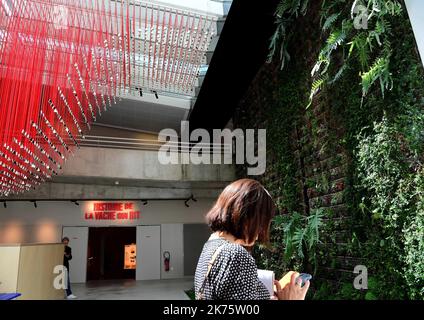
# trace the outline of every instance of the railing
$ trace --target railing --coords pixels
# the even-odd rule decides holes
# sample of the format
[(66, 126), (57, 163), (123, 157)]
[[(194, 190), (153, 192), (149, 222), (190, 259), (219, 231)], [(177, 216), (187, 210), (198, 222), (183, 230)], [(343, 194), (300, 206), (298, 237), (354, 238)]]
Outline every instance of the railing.
[(162, 141), (158, 139), (145, 139), (127, 138), (104, 136), (96, 136), (86, 135), (84, 139), (81, 137), (77, 139), (78, 143), (81, 147), (97, 147), (102, 148), (125, 149), (139, 150), (154, 151), (158, 151), (165, 143), (172, 148), (172, 150), (180, 152), (188, 152), (194, 147), (201, 148), (206, 154), (217, 153), (232, 152), (232, 148), (230, 144), (208, 143), (185, 142), (177, 141)]

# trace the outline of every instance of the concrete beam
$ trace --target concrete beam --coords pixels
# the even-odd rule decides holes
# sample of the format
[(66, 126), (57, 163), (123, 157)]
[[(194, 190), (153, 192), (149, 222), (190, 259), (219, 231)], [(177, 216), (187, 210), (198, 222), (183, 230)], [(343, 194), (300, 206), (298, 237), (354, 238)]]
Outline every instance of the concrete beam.
[(177, 164), (163, 165), (158, 162), (158, 151), (117, 149), (109, 148), (82, 147), (77, 152), (74, 158), (68, 159), (61, 173), (61, 176), (72, 177), (107, 178), (118, 180), (122, 179), (137, 180), (168, 181), (232, 181), (235, 177), (234, 167), (231, 165), (209, 165)]
[(52, 181), (38, 186), (36, 189), (18, 196), (12, 196), (2, 199), (9, 200), (70, 200), (75, 199), (82, 200), (111, 199), (173, 199), (188, 198), (193, 193), (196, 197), (209, 198), (216, 198), (225, 186), (235, 179), (235, 171), (233, 165), (195, 165), (189, 164), (163, 165), (158, 162), (158, 151), (135, 150), (88, 147), (81, 147), (74, 157), (68, 160), (59, 176), (54, 177)]
[(124, 200), (157, 200), (184, 199), (189, 198), (192, 194), (196, 198), (217, 198), (220, 193), (226, 184), (223, 184), (218, 187), (215, 185), (210, 187), (198, 188), (193, 186), (167, 187), (162, 187), (148, 186), (144, 187), (130, 186), (116, 186), (92, 184), (83, 184), (61, 183), (49, 182), (40, 186), (36, 189), (19, 196), (13, 196), (3, 199), (11, 201), (16, 200), (22, 201), (39, 200), (58, 200)]

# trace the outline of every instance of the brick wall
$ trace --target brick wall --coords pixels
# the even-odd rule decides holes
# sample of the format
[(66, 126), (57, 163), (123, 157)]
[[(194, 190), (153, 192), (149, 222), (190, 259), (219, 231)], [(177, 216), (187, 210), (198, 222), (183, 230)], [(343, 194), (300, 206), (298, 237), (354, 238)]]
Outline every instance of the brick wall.
[[(285, 86), (290, 78), (285, 72), (289, 73), (293, 70), (281, 71), (275, 64), (265, 64), (256, 77), (238, 108), (233, 120), (236, 128), (258, 128), (267, 129), (267, 169), (265, 174), (257, 178), (272, 192), (278, 203), (282, 203), (282, 212), (288, 214), (295, 210), (308, 215), (315, 209), (324, 208), (326, 213), (321, 234), (322, 244), (318, 246), (320, 253), (316, 278), (336, 285), (341, 281), (353, 282), (353, 269), (360, 261), (354, 257), (350, 256), (348, 244), (352, 236), (350, 229), (351, 221), (346, 201), (346, 179), (348, 170), (349, 156), (343, 146), (344, 131), (343, 122), (340, 115), (333, 111), (325, 93), (319, 94), (310, 108), (306, 110), (306, 104), (302, 105), (297, 111), (295, 123), (282, 123), (280, 128), (274, 124), (276, 114), (282, 114), (287, 106), (281, 105), (281, 86)], [(281, 143), (280, 147), (287, 148), (293, 156), (293, 165), (291, 173), (291, 183), (295, 184), (297, 203), (290, 208), (284, 207), (286, 195), (282, 191), (282, 184), (287, 183), (287, 176), (281, 176), (281, 156), (277, 151), (275, 144)], [(279, 134), (288, 130), (283, 125), (292, 126), (288, 132), (289, 137), (279, 139)], [(239, 177), (245, 177), (244, 168), (239, 168)], [(304, 83), (304, 89), (309, 84)]]
[(310, 211), (321, 208), (325, 210), (326, 214), (320, 236), (323, 243), (319, 246), (320, 255), (318, 261), (317, 278), (338, 285), (341, 281), (353, 283), (353, 269), (355, 265), (359, 264), (360, 260), (352, 256), (349, 251), (349, 243), (352, 237), (351, 228), (352, 221), (346, 201), (348, 191), (346, 187), (350, 157), (343, 145), (344, 136), (343, 119), (332, 108), (325, 92), (319, 95), (303, 118), (303, 129), (301, 139), (301, 150), (298, 154), (303, 160), (305, 176), (304, 185), (306, 195), (305, 200)]

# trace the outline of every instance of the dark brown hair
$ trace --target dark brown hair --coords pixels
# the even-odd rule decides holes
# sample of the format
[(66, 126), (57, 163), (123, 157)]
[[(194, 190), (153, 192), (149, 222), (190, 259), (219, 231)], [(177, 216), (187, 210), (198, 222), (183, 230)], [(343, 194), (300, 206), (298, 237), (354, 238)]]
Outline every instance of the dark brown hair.
[(268, 243), (269, 239), (269, 230), (270, 222), (276, 211), (276, 206), (270, 195), (259, 182), (251, 179), (240, 179), (227, 186), (220, 195), (212, 209), (207, 213), (206, 218), (208, 224), (212, 231), (223, 231), (229, 233), (235, 237), (251, 243), (255, 241), (257, 236), (259, 242)]

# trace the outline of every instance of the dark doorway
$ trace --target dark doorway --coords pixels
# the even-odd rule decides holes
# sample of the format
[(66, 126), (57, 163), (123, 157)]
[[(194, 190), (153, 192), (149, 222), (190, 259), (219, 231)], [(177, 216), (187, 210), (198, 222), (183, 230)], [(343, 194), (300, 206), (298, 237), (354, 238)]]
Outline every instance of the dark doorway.
[(135, 269), (126, 269), (124, 265), (125, 255), (125, 246), (137, 243), (136, 242), (136, 227), (102, 227), (98, 228), (89, 228), (87, 274), (87, 281), (94, 280), (125, 279), (135, 279)]

